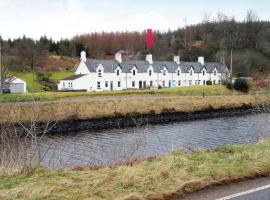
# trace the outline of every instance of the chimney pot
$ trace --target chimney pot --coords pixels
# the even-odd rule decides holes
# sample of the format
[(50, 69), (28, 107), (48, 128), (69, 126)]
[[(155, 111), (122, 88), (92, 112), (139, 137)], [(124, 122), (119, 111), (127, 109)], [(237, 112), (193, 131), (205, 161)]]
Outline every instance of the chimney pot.
[(87, 52), (83, 51), (81, 53), (81, 61), (86, 62), (86, 53)]
[(119, 52), (115, 54), (115, 60), (120, 63), (122, 63), (122, 56), (120, 52)]
[(177, 62), (175, 63), (180, 64), (180, 56), (174, 56), (174, 62)]
[(147, 56), (146, 54), (146, 61), (147, 61), (151, 64), (153, 64), (152, 54), (148, 54)]
[(204, 59), (204, 57), (198, 57), (198, 62), (202, 65), (204, 65), (205, 64)]

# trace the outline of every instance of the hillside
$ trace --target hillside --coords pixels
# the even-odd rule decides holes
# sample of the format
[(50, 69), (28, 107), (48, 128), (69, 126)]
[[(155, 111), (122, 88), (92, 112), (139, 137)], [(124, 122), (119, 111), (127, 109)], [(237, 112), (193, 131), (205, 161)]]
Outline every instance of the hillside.
[(234, 75), (249, 76), (258, 77), (269, 74), (270, 70), (270, 22), (266, 21), (261, 21), (252, 11), (248, 11), (245, 21), (236, 21), (234, 17), (219, 13), (214, 19), (205, 18), (201, 23), (184, 27), (177, 30), (164, 32), (154, 31), (154, 43), (151, 50), (146, 50), (145, 37), (145, 32), (109, 32), (93, 33), (78, 35), (70, 39), (63, 39), (59, 41), (55, 41), (45, 36), (36, 41), (30, 38), (25, 37), (12, 40), (3, 41), (4, 65), (14, 71), (25, 71), (33, 68), (38, 71), (61, 70), (72, 67), (78, 62), (81, 50), (86, 50), (89, 57), (93, 58), (104, 59), (113, 58), (116, 52), (122, 51), (126, 59), (143, 59), (147, 53), (151, 52), (155, 60), (172, 60), (173, 55), (177, 54), (181, 56), (181, 60), (188, 61), (196, 61), (199, 56), (204, 56), (207, 61), (223, 61), (230, 67), (230, 52), (233, 51), (233, 71)]

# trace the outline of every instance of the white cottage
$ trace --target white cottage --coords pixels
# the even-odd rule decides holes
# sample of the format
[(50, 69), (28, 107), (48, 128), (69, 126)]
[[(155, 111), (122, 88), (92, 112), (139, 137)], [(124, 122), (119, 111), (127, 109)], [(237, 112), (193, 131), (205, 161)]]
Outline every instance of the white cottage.
[(81, 54), (81, 61), (75, 73), (75, 75), (61, 80), (58, 85), (58, 90), (65, 91), (71, 90), (74, 91), (78, 90), (93, 91), (123, 90), (128, 89), (133, 89), (156, 88), (160, 87), (165, 88), (169, 88), (185, 86), (200, 85), (206, 85), (206, 81), (211, 81), (214, 85), (220, 84), (225, 78), (225, 76), (228, 71), (226, 66), (221, 63), (212, 63), (204, 62), (204, 57), (199, 57), (197, 62), (181, 62), (179, 56), (175, 56), (173, 61), (153, 61), (151, 54), (147, 55), (145, 61), (139, 60), (122, 61), (121, 53), (115, 54), (115, 60), (95, 60), (86, 58), (86, 54), (83, 50)]

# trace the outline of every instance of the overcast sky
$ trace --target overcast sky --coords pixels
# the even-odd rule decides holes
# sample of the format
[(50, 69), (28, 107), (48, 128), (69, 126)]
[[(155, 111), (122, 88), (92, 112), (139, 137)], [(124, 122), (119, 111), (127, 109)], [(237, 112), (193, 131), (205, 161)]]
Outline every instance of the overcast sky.
[(186, 16), (188, 24), (193, 24), (202, 21), (204, 14), (214, 16), (220, 11), (230, 16), (234, 15), (237, 20), (244, 20), (247, 10), (253, 9), (262, 20), (270, 20), (270, 4), (269, 0), (227, 0), (223, 1), (215, 0), (23, 0), (0, 0), (0, 34), (4, 39), (18, 37), (25, 35), (36, 39), (43, 35), (46, 35), (56, 40), (63, 38), (69, 38), (77, 34), (99, 31), (115, 31), (136, 30), (140, 31), (149, 28), (158, 29), (162, 31), (170, 29), (173, 30), (183, 26)]

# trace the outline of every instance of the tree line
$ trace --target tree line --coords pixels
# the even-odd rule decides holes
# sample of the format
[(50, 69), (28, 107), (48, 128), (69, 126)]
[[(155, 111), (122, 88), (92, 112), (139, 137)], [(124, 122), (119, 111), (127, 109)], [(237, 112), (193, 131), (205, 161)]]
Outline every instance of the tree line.
[(91, 58), (103, 59), (114, 55), (117, 51), (122, 51), (127, 54), (137, 58), (142, 58), (150, 51), (152, 52), (155, 59), (164, 60), (172, 59), (173, 55), (181, 55), (181, 60), (190, 61), (196, 61), (198, 56), (204, 56), (207, 61), (212, 61), (225, 62), (228, 66), (230, 63), (230, 51), (233, 50), (233, 57), (235, 73), (241, 75), (249, 75), (258, 71), (263, 72), (270, 69), (270, 23), (267, 21), (261, 21), (254, 11), (251, 10), (247, 12), (246, 19), (242, 21), (236, 21), (234, 17), (219, 13), (214, 19), (205, 14), (203, 21), (199, 24), (187, 26), (174, 31), (167, 30), (166, 32), (154, 31), (154, 43), (151, 50), (147, 51), (145, 40), (146, 32), (109, 32), (93, 33), (78, 35), (70, 39), (62, 39), (59, 41), (55, 41), (43, 35), (39, 40), (34, 40), (25, 36), (21, 38), (5, 40), (2, 43), (4, 51), (4, 55), (16, 57), (23, 64), (33, 68), (40, 58), (48, 56), (52, 54), (60, 56), (79, 57), (81, 50), (86, 50), (88, 54)]

